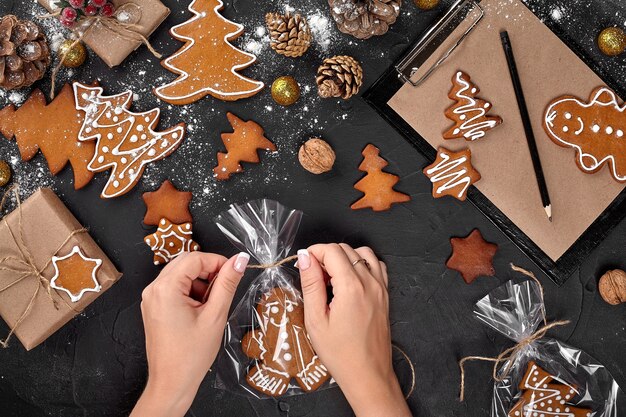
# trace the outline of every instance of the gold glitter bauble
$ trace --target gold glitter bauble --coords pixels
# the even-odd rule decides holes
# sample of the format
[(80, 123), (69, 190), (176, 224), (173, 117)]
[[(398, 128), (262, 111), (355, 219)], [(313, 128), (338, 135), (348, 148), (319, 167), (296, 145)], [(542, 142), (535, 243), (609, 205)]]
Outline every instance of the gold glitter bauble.
[(7, 185), (10, 181), (12, 176), (12, 173), (10, 167), (6, 161), (2, 160), (0, 160), (0, 187)]
[(300, 88), (296, 80), (290, 76), (281, 76), (274, 81), (271, 88), (271, 95), (275, 102), (283, 106), (288, 106), (294, 104), (300, 97)]
[(419, 8), (423, 10), (430, 10), (438, 6), (439, 4), (439, 0), (414, 0), (415, 5)]
[(608, 27), (601, 31), (597, 39), (598, 46), (602, 53), (608, 56), (614, 56), (619, 55), (626, 50), (626, 33), (622, 29), (614, 27)]
[(60, 45), (58, 49), (58, 54), (59, 58), (64, 57), (62, 62), (63, 66), (70, 68), (75, 68), (81, 66), (85, 61), (87, 57), (87, 51), (83, 43), (79, 42), (75, 43), (75, 40), (68, 39), (63, 41)]

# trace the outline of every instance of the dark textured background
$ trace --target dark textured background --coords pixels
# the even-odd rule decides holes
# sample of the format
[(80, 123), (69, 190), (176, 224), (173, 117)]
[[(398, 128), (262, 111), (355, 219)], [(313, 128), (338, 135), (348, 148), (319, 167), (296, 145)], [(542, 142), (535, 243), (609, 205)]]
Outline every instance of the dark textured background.
[[(224, 103), (208, 98), (185, 108), (164, 107), (163, 126), (192, 119), (195, 128), (177, 153), (148, 170), (145, 181), (125, 197), (105, 202), (98, 197), (106, 176), (102, 174), (83, 191), (73, 191), (69, 168), (53, 180), (42, 174), (43, 157), (15, 166), (17, 178), (31, 187), (50, 184), (124, 274), (121, 280), (82, 313), (32, 352), (25, 352), (17, 340), (0, 353), (0, 415), (5, 416), (116, 416), (128, 414), (140, 394), (146, 379), (144, 340), (139, 306), (141, 291), (159, 273), (142, 238), (151, 231), (140, 223), (145, 210), (139, 194), (171, 177), (179, 188), (194, 191), (195, 236), (205, 250), (232, 255), (233, 251), (211, 220), (230, 204), (264, 196), (306, 211), (296, 246), (335, 241), (372, 246), (389, 266), (393, 340), (406, 350), (417, 368), (416, 389), (409, 402), (415, 416), (488, 416), (492, 390), (489, 365), (470, 364), (466, 403), (457, 402), (459, 378), (457, 360), (464, 355), (495, 355), (511, 344), (470, 317), (473, 303), (511, 276), (509, 261), (533, 269), (525, 255), (471, 205), (448, 199), (432, 200), (429, 182), (420, 172), (426, 161), (359, 98), (346, 103), (319, 100), (314, 93), (314, 72), (323, 56), (348, 53), (363, 61), (366, 89), (444, 9), (422, 12), (406, 0), (401, 17), (387, 35), (366, 41), (356, 41), (333, 30), (329, 49), (314, 47), (302, 58), (294, 61), (265, 51), (247, 72), (269, 84), (277, 75), (292, 74), (312, 91), (288, 111), (274, 107), (267, 89), (252, 99), (234, 103)], [(622, 223), (589, 257), (563, 287), (557, 288), (543, 275), (549, 319), (570, 319), (572, 324), (553, 332), (555, 336), (585, 350), (608, 368), (621, 386), (626, 386), (626, 306), (609, 307), (597, 295), (597, 279), (607, 268), (626, 267), (626, 222)], [(624, 25), (626, 13), (616, 1), (568, 1), (528, 0), (536, 13), (559, 34), (569, 35), (569, 42), (618, 79), (624, 75), (624, 57), (610, 59), (600, 56), (593, 45), (594, 36), (604, 25)], [(244, 400), (212, 387), (212, 377), (206, 378), (188, 416), (348, 416), (352, 414), (339, 389), (275, 401)], [(228, 128), (224, 110), (258, 121), (281, 150), (278, 156), (263, 157), (263, 164), (246, 167), (245, 173), (226, 183), (215, 184), (210, 173), (221, 145), (218, 133)], [(360, 194), (351, 187), (362, 175), (357, 169), (364, 145), (374, 142), (390, 163), (389, 170), (400, 175), (399, 189), (412, 195), (412, 201), (385, 213), (353, 212), (348, 207)], [(146, 110), (158, 104), (148, 91), (160, 79), (173, 79), (143, 47), (118, 68), (110, 71), (94, 56), (73, 78), (86, 82), (98, 77), (108, 93), (116, 93), (126, 88), (140, 89), (141, 98), (134, 109)], [(481, 278), (468, 287), (456, 273), (443, 266), (450, 253), (449, 237), (465, 235), (475, 227), (500, 248), (495, 260), (497, 278)], [(334, 172), (317, 178), (300, 169), (294, 152), (303, 140), (319, 133), (335, 147), (339, 159)], [(265, 12), (283, 8), (287, 2), (232, 0), (223, 14), (245, 24), (248, 31), (262, 25)], [(166, 32), (171, 25), (187, 19), (186, 0), (165, 0), (173, 12), (151, 39), (167, 55), (179, 47)], [(0, 14), (13, 13), (26, 18), (36, 10), (31, 0), (1, 0)], [(290, 4), (300, 10), (328, 15), (325, 0), (304, 0)], [(18, 155), (16, 144), (0, 138), (0, 155), (4, 160)], [(409, 382), (405, 363), (397, 363), (405, 387)], [(9, 330), (0, 322), (0, 335)]]

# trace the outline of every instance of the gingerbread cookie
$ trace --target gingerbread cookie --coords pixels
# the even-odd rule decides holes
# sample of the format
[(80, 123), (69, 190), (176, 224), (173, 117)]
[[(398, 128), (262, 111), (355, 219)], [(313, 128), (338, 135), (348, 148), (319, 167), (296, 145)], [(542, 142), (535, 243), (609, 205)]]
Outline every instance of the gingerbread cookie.
[(131, 190), (140, 179), (147, 164), (166, 157), (176, 150), (182, 142), (185, 131), (185, 124), (181, 123), (163, 132), (157, 132), (153, 130), (158, 124), (160, 116), (160, 109), (154, 109), (148, 112), (136, 113), (129, 111), (132, 101), (133, 94), (129, 91), (113, 96), (102, 96), (103, 88), (86, 86), (75, 82), (74, 89), (76, 108), (86, 113), (83, 125), (77, 137), (82, 142), (96, 141), (96, 152), (88, 166), (89, 170), (96, 172), (111, 170), (108, 181), (102, 193), (102, 198), (111, 198), (120, 196)]
[(578, 394), (577, 390), (572, 386), (557, 380), (551, 375), (537, 365), (534, 361), (529, 361), (526, 373), (520, 382), (519, 387), (522, 391), (522, 395), (517, 402), (509, 412), (507, 417), (532, 417), (536, 416), (565, 417), (591, 417), (592, 412), (588, 409), (580, 408), (571, 405), (574, 399)]
[(171, 104), (180, 105), (190, 104), (208, 95), (228, 102), (252, 96), (259, 92), (265, 85), (261, 82), (253, 80), (238, 73), (242, 69), (246, 68), (256, 61), (255, 56), (233, 46), (230, 42), (240, 37), (243, 32), (243, 26), (226, 19), (218, 12), (224, 8), (222, 0), (193, 0), (188, 8), (195, 15), (189, 20), (172, 28), (170, 32), (173, 37), (185, 44), (179, 51), (161, 63), (165, 68), (179, 76), (176, 80), (153, 90), (158, 98)]
[(73, 303), (80, 300), (86, 292), (100, 292), (101, 287), (97, 279), (97, 272), (102, 264), (102, 259), (94, 259), (86, 257), (78, 246), (74, 246), (70, 253), (62, 257), (52, 256), (52, 263), (55, 269), (55, 273), (50, 282), (50, 287), (65, 292)]
[(221, 138), (227, 150), (226, 154), (220, 151), (217, 155), (218, 164), (214, 169), (215, 177), (219, 180), (226, 180), (230, 178), (231, 174), (242, 172), (241, 162), (259, 163), (260, 161), (257, 150), (277, 151), (276, 145), (264, 136), (264, 132), (261, 126), (253, 121), (244, 121), (232, 113), (228, 112), (227, 117), (233, 129), (233, 133), (222, 133)]
[(615, 93), (606, 87), (601, 87), (593, 90), (588, 103), (571, 95), (562, 96), (550, 102), (545, 113), (543, 125), (546, 132), (552, 141), (561, 146), (576, 149), (578, 167), (585, 173), (593, 173), (601, 169), (606, 163), (609, 167), (612, 175), (618, 182), (626, 182), (626, 105), (619, 105)]
[(410, 196), (406, 194), (396, 191), (393, 187), (399, 180), (398, 176), (390, 173), (382, 171), (388, 164), (386, 160), (379, 156), (379, 148), (369, 143), (364, 149), (362, 153), (364, 158), (358, 169), (367, 173), (363, 178), (354, 185), (354, 188), (364, 193), (364, 196), (351, 205), (352, 209), (372, 208), (375, 211), (382, 211), (390, 209), (392, 204), (410, 201)]
[(312, 347), (304, 325), (304, 307), (293, 290), (286, 288), (276, 287), (263, 295), (256, 307), (256, 315), (261, 321), (259, 328), (249, 332), (242, 338), (242, 350), (249, 357), (256, 360), (247, 375), (246, 380), (251, 387), (267, 395), (275, 397), (282, 395), (288, 390), (290, 381), (294, 378), (304, 392), (315, 391), (325, 383), (330, 377), (327, 369), (320, 361)]
[(430, 165), (423, 169), (423, 173), (429, 178), (433, 185), (432, 194), (434, 198), (438, 198), (448, 195), (463, 201), (466, 199), (468, 187), (481, 179), (481, 174), (471, 165), (471, 152), (468, 148), (458, 152), (453, 152), (443, 147), (439, 147), (437, 151), (437, 156), (435, 161)]
[(156, 232), (144, 238), (145, 243), (154, 251), (154, 265), (166, 264), (183, 253), (188, 252), (197, 251), (201, 249), (196, 242), (192, 240), (192, 223), (174, 224), (163, 217)]
[(467, 284), (472, 283), (478, 276), (495, 276), (495, 271), (493, 264), (493, 259), (498, 248), (498, 245), (486, 242), (478, 229), (474, 229), (466, 238), (451, 238), (452, 254), (446, 263), (447, 268), (459, 271)]
[(76, 110), (71, 86), (67, 83), (51, 103), (47, 105), (44, 94), (38, 89), (34, 90), (28, 99), (17, 111), (14, 105), (9, 105), (0, 111), (0, 132), (8, 139), (15, 137), (23, 161), (30, 161), (40, 149), (47, 161), (51, 174), (56, 175), (61, 172), (68, 162), (72, 165), (75, 189), (81, 189), (90, 182), (94, 175), (88, 168), (88, 164), (91, 160), (95, 152), (95, 143), (84, 143), (77, 140), (85, 116), (83, 111)]
[(456, 101), (451, 107), (446, 110), (445, 115), (448, 119), (452, 120), (455, 124), (442, 134), (445, 139), (450, 139), (465, 138), (465, 140), (472, 141), (482, 138), (490, 130), (502, 123), (502, 119), (498, 116), (490, 116), (486, 114), (491, 110), (491, 103), (476, 97), (480, 91), (478, 87), (470, 81), (470, 76), (459, 70), (452, 78), (452, 87), (448, 95), (449, 99)]
[(143, 222), (147, 225), (158, 225), (161, 219), (165, 218), (175, 224), (188, 223), (194, 221), (188, 207), (192, 198), (192, 193), (179, 191), (175, 187), (169, 180), (165, 180), (157, 191), (144, 193), (142, 197), (147, 209)]

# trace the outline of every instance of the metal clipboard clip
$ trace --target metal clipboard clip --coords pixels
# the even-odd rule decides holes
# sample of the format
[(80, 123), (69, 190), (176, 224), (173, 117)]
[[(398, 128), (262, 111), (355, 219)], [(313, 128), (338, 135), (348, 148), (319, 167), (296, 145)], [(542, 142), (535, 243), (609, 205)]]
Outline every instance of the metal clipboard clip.
[[(395, 67), (400, 79), (416, 87), (426, 80), (453, 52), (467, 37), (474, 29), (484, 17), (484, 10), (475, 0), (457, 0), (448, 10), (418, 41), (415, 45), (399, 62)], [(445, 40), (472, 11), (478, 11), (477, 15), (472, 23), (447, 51), (418, 79), (414, 82), (411, 78), (416, 74), (420, 67)]]

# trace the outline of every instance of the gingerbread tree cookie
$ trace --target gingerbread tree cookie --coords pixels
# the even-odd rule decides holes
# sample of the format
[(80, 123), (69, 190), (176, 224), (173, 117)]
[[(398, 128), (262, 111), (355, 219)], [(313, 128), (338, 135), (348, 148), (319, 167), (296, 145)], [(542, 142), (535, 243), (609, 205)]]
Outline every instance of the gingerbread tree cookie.
[(52, 261), (55, 271), (55, 273), (50, 282), (50, 287), (66, 293), (72, 302), (76, 302), (80, 300), (86, 292), (99, 292), (101, 288), (96, 275), (98, 270), (102, 264), (102, 259), (94, 259), (86, 257), (78, 246), (74, 246), (70, 253), (61, 257), (53, 256)]
[(467, 284), (471, 284), (474, 280), (480, 276), (495, 276), (495, 271), (493, 264), (493, 259), (499, 246), (485, 241), (482, 235), (478, 229), (474, 229), (466, 238), (451, 238), (452, 254), (445, 265), (449, 268), (459, 272)]
[(67, 83), (51, 103), (47, 105), (44, 94), (38, 89), (34, 90), (28, 99), (17, 111), (14, 105), (9, 105), (0, 111), (0, 132), (8, 139), (15, 137), (23, 161), (30, 161), (40, 149), (47, 161), (51, 174), (56, 176), (69, 162), (73, 168), (75, 189), (80, 189), (89, 183), (95, 174), (88, 169), (88, 164), (92, 159), (95, 152), (95, 144), (78, 142), (78, 135), (84, 119), (84, 112), (76, 109), (74, 103), (74, 98), (71, 86)]
[(481, 179), (481, 174), (471, 165), (471, 152), (468, 148), (458, 152), (453, 152), (443, 147), (438, 147), (436, 160), (430, 165), (423, 169), (423, 173), (428, 177), (433, 184), (432, 194), (434, 198), (438, 198), (449, 195), (461, 201), (465, 200), (469, 186)]
[(393, 187), (399, 180), (398, 176), (382, 171), (388, 164), (386, 160), (379, 156), (379, 149), (372, 144), (368, 144), (362, 152), (364, 158), (358, 169), (367, 173), (363, 178), (354, 185), (354, 188), (364, 193), (364, 196), (351, 205), (351, 209), (371, 208), (375, 211), (382, 211), (390, 209), (392, 204), (410, 201), (409, 195), (396, 191)]
[(258, 391), (270, 396), (276, 397), (284, 394), (289, 387), (290, 382), (293, 378), (306, 393), (316, 390), (330, 378), (327, 368), (322, 364), (312, 347), (305, 329), (304, 320), (304, 307), (292, 289), (276, 287), (263, 295), (256, 308), (260, 328), (248, 332), (241, 341), (243, 352), (249, 357), (256, 360), (255, 364), (250, 368), (246, 378), (249, 385)]
[(157, 132), (153, 130), (158, 124), (160, 116), (160, 108), (141, 113), (134, 113), (128, 110), (132, 104), (132, 92), (128, 91), (114, 96), (103, 96), (103, 88), (86, 86), (75, 82), (74, 89), (76, 108), (87, 113), (77, 139), (83, 142), (96, 141), (96, 152), (88, 166), (92, 172), (111, 171), (108, 181), (102, 193), (102, 198), (111, 198), (121, 196), (133, 188), (140, 179), (145, 167), (149, 163), (166, 157), (176, 150), (182, 142), (185, 131), (185, 124), (181, 123), (163, 132)]
[(189, 210), (189, 205), (192, 198), (192, 193), (188, 192), (178, 191), (175, 187), (169, 180), (165, 180), (157, 191), (143, 193), (142, 197), (147, 209), (144, 219), (144, 224), (157, 226), (161, 219), (165, 218), (176, 224), (192, 222), (193, 218)]
[(601, 87), (594, 90), (591, 94), (588, 103), (571, 95), (559, 97), (549, 103), (544, 116), (543, 126), (550, 139), (558, 145), (575, 149), (577, 166), (585, 173), (594, 173), (601, 169), (605, 164), (609, 166), (612, 176), (619, 182), (626, 182), (626, 105), (618, 103), (618, 99), (614, 92), (605, 87)]
[(154, 265), (165, 264), (184, 253), (201, 250), (199, 246), (196, 242), (192, 240), (192, 223), (175, 224), (163, 217), (156, 232), (144, 238), (145, 243), (154, 251)]
[(155, 89), (155, 94), (162, 100), (175, 105), (183, 105), (192, 103), (208, 95), (227, 101), (232, 101), (252, 96), (261, 90), (264, 84), (241, 75), (237, 72), (255, 63), (256, 57), (233, 46), (230, 42), (238, 38), (243, 32), (243, 26), (226, 19), (218, 12), (224, 8), (222, 0), (193, 0), (188, 9), (195, 15), (189, 20), (172, 28), (170, 32), (174, 38), (186, 43), (179, 51), (161, 63), (165, 68), (178, 75), (177, 79), (170, 83)]
[(470, 76), (459, 70), (452, 78), (452, 87), (448, 95), (448, 97), (456, 102), (446, 110), (445, 114), (448, 119), (452, 120), (455, 124), (442, 134), (445, 139), (451, 139), (464, 138), (469, 141), (480, 139), (490, 130), (502, 123), (502, 119), (498, 116), (490, 116), (487, 114), (491, 109), (491, 104), (484, 100), (476, 97), (480, 90), (475, 84), (471, 82)]
[(522, 390), (522, 394), (518, 401), (508, 413), (508, 417), (532, 417), (536, 416), (565, 417), (590, 417), (592, 414), (591, 410), (577, 407), (571, 405), (574, 398), (578, 394), (575, 388), (569, 385), (556, 380), (549, 374), (538, 366), (534, 361), (530, 361), (526, 372), (518, 387)]
[(264, 136), (264, 132), (261, 126), (253, 121), (244, 121), (235, 115), (229, 112), (227, 117), (233, 129), (233, 133), (223, 133), (221, 136), (223, 142), (227, 149), (226, 153), (219, 152), (217, 155), (218, 164), (214, 169), (215, 177), (219, 180), (226, 180), (230, 178), (231, 174), (242, 172), (241, 162), (259, 163), (260, 161), (257, 150), (277, 151), (276, 146), (268, 139)]

